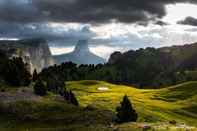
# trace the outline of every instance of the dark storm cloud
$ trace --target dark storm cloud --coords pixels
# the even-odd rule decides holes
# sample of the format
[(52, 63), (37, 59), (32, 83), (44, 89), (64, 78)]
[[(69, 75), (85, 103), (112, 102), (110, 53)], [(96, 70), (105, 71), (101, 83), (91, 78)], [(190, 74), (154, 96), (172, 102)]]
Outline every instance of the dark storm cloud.
[(189, 25), (193, 26), (197, 26), (197, 19), (189, 16), (190, 17), (187, 17), (183, 20), (177, 22), (178, 24)]
[(31, 1), (27, 0), (0, 0), (0, 21), (9, 22), (17, 22), (21, 23), (35, 21), (41, 21), (41, 17), (43, 19), (38, 10), (31, 4), (33, 3), (28, 3)]
[(168, 25), (170, 24), (163, 21), (159, 20), (157, 22), (156, 20), (154, 24), (162, 26)]
[(82, 25), (78, 28), (69, 28), (71, 27), (66, 28), (61, 26), (61, 25), (54, 27), (49, 24), (45, 23), (30, 23), (26, 24), (14, 23), (0, 22), (0, 38), (17, 38), (21, 39), (26, 38), (35, 38), (39, 37), (40, 38), (44, 38), (50, 42), (58, 43), (63, 44), (63, 42), (67, 41), (68, 42), (69, 40), (69, 44), (67, 43), (68, 45), (81, 39), (90, 39), (90, 38), (95, 36), (95, 34), (94, 33), (90, 31), (89, 26), (85, 25)]
[(154, 19), (163, 17), (166, 14), (165, 9), (165, 5), (178, 2), (194, 2), (194, 0), (0, 0), (0, 15), (1, 21), (29, 22), (41, 22), (45, 21), (60, 22), (72, 22), (87, 23), (85, 22), (100, 23), (107, 22), (112, 20), (116, 20), (122, 22), (130, 22), (130, 23), (134, 22), (154, 20)]

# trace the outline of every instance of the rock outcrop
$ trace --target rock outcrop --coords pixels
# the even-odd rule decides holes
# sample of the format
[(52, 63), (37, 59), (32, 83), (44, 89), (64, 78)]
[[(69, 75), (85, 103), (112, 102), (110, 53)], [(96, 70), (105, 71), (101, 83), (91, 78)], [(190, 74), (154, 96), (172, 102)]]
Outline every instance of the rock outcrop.
[(39, 72), (44, 68), (45, 68), (54, 64), (54, 61), (47, 43), (45, 40), (41, 39), (26, 39), (24, 40), (16, 40), (18, 41), (4, 40), (0, 41), (0, 50), (1, 50), (5, 51), (9, 58), (16, 57), (22, 57), (23, 61), (28, 65), (30, 71), (33, 72), (34, 68), (35, 69)]
[(102, 58), (94, 54), (89, 50), (88, 43), (86, 40), (79, 40), (79, 41), (75, 48), (73, 52), (66, 54), (54, 56), (55, 59), (57, 64), (60, 64), (64, 62), (68, 62), (70, 61), (77, 64), (98, 64), (102, 63), (101, 64), (105, 63), (105, 60)]

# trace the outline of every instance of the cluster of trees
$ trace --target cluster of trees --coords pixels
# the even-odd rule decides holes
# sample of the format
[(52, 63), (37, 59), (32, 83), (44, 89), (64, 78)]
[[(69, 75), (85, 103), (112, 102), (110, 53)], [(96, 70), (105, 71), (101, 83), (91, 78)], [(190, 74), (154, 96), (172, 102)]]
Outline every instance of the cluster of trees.
[(55, 65), (45, 69), (44, 68), (40, 74), (39, 75), (43, 78), (41, 79), (47, 80), (51, 78), (57, 80), (69, 81), (76, 80), (91, 79), (90, 74), (96, 70), (103, 67), (103, 65), (99, 64), (101, 65), (80, 65), (78, 66), (77, 64), (70, 62), (65, 62), (67, 63), (63, 63), (60, 65)]
[(15, 57), (11, 59), (8, 58), (3, 51), (0, 51), (0, 79), (2, 83), (5, 83), (12, 86), (26, 86), (30, 84), (31, 80), (31, 75), (26, 64), (23, 62), (22, 58), (19, 57), (15, 58)]
[(66, 101), (69, 103), (74, 104), (72, 105), (78, 106), (79, 104), (77, 100), (77, 99), (74, 94), (70, 89), (68, 92), (65, 86), (65, 81), (64, 81), (61, 79), (50, 78), (46, 80), (47, 81), (42, 80), (42, 78), (38, 75), (36, 70), (34, 70), (32, 80), (33, 81), (35, 82), (34, 87), (34, 92), (36, 95), (43, 96), (47, 95), (48, 90), (49, 92), (53, 92), (53, 93), (61, 95), (65, 100)]
[(44, 82), (40, 79), (39, 79), (35, 82), (34, 89), (34, 93), (37, 95), (41, 96), (45, 96), (47, 93), (47, 88)]
[(65, 87), (64, 90), (61, 94), (60, 92), (61, 97), (62, 95), (66, 101), (76, 106), (80, 105), (79, 104), (74, 94), (71, 90), (69, 91), (65, 90), (67, 89)]
[[(65, 100), (69, 103), (74, 104), (72, 105), (78, 106), (79, 104), (77, 100), (77, 99), (74, 94), (71, 90), (69, 91), (67, 91), (63, 83), (62, 86), (57, 85), (56, 86), (53, 82), (51, 86), (50, 84), (52, 83), (47, 83), (47, 86), (39, 77), (38, 80), (35, 81), (34, 90), (34, 92), (36, 95), (43, 96), (47, 95), (47, 92), (50, 91), (57, 93), (62, 96), (63, 96)], [(58, 82), (57, 84), (59, 84)], [(48, 88), (49, 87), (51, 88)], [(54, 87), (56, 88), (53, 88)]]

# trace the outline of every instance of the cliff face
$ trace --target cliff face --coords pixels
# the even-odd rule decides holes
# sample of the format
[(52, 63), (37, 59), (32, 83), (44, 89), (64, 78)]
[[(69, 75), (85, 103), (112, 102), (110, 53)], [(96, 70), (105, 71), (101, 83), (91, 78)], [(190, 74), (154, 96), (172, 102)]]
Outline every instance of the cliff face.
[(22, 57), (25, 63), (27, 63), (30, 71), (33, 72), (34, 68), (35, 69), (39, 72), (44, 68), (50, 66), (54, 64), (54, 61), (50, 51), (48, 45), (46, 41), (42, 39), (27, 39), (27, 40), (9, 41), (0, 41), (0, 49), (5, 51), (10, 58), (13, 57)]
[(77, 64), (98, 64), (102, 63), (101, 64), (105, 63), (105, 60), (102, 58), (94, 54), (89, 50), (88, 43), (86, 40), (80, 40), (77, 44), (73, 52), (66, 54), (54, 56), (55, 59), (57, 64), (61, 64), (61, 63), (70, 61)]

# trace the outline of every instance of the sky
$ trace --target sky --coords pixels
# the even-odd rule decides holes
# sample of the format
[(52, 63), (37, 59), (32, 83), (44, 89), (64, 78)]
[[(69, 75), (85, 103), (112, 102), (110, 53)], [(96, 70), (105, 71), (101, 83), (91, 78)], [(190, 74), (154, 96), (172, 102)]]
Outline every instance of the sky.
[(106, 59), (115, 51), (119, 51), (123, 52), (128, 50), (149, 47), (156, 47), (187, 44), (197, 42), (197, 0), (0, 0), (0, 39), (11, 39), (34, 38), (39, 37), (44, 38), (48, 41), (51, 50), (54, 55), (71, 52), (79, 39), (80, 40), (85, 39), (89, 41), (90, 49), (96, 54)]

